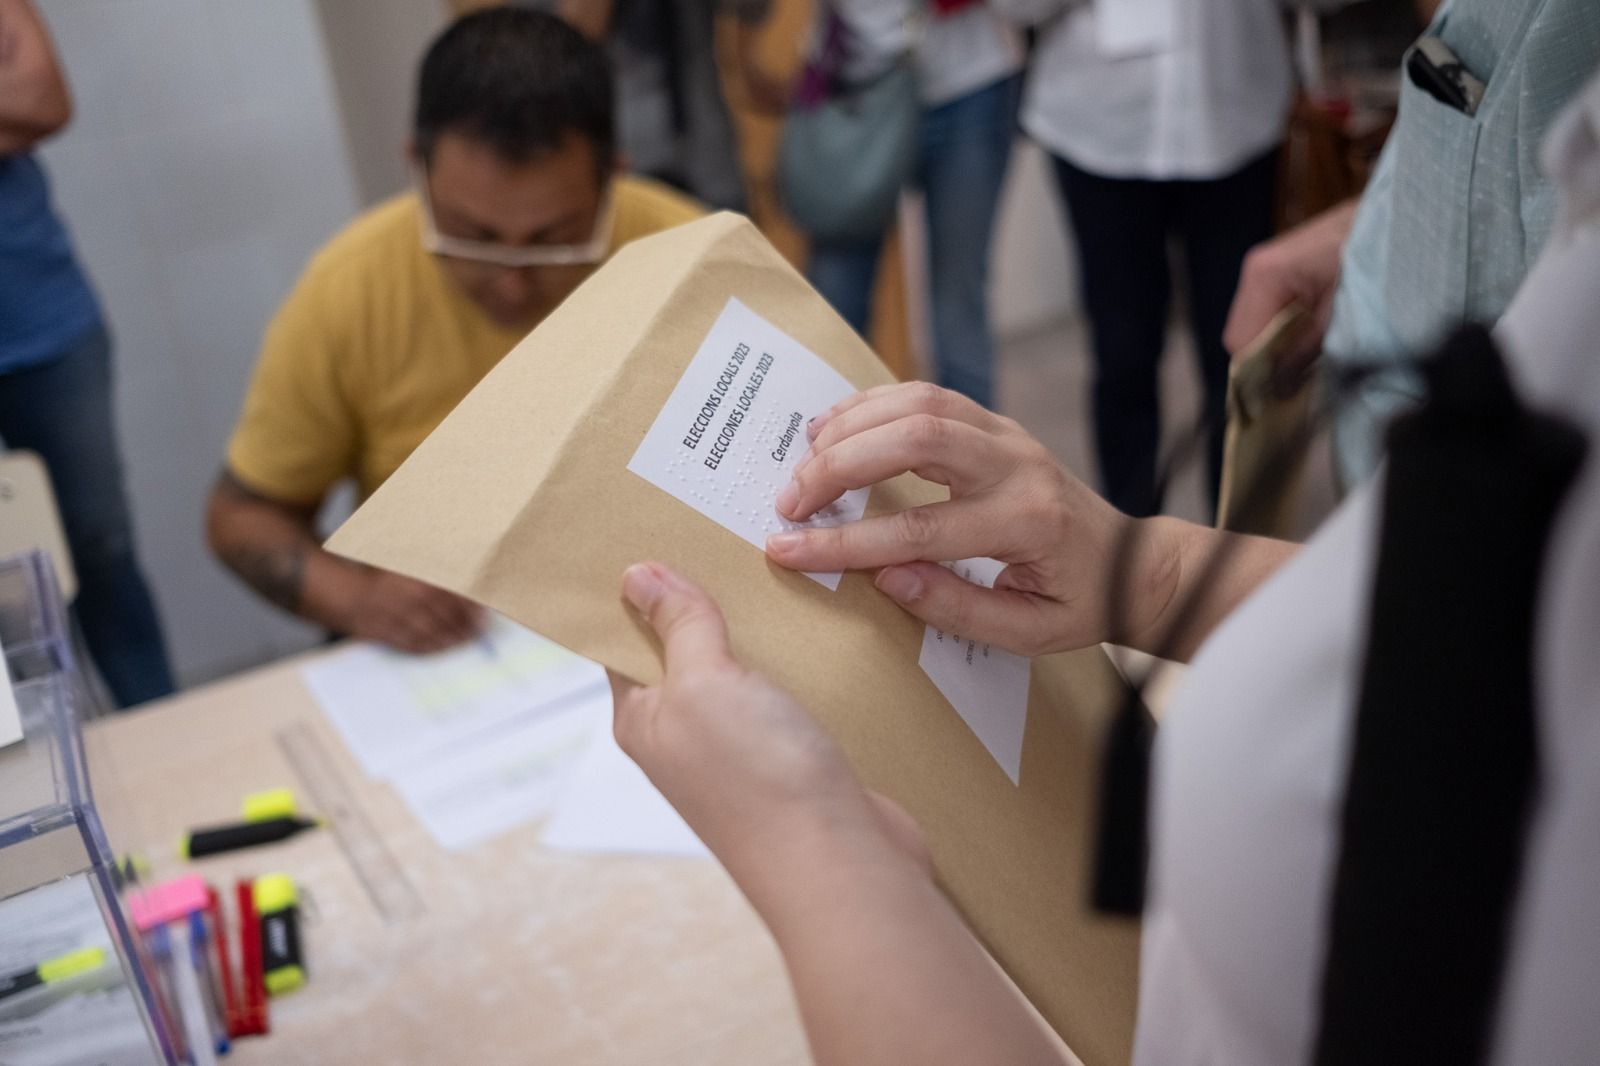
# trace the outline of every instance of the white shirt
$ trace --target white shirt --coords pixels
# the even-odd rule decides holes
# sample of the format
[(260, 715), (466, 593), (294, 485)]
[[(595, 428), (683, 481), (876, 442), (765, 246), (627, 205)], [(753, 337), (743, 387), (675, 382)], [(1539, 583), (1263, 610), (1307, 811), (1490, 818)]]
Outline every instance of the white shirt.
[[(1022, 126), (1044, 148), (1080, 168), (1108, 178), (1209, 179), (1228, 175), (1282, 139), (1294, 82), (1289, 45), (1279, 0), (991, 0), (997, 11), (1022, 23), (1038, 22), (1038, 35), (1024, 98)], [(1157, 11), (1156, 18), (1171, 21), (1155, 35), (1166, 43), (1110, 53), (1101, 41), (1106, 5), (1127, 3)]]
[(935, 107), (948, 103), (1014, 75), (1022, 69), (1023, 55), (1019, 32), (994, 12), (988, 4), (979, 3), (942, 18), (929, 12), (917, 51), (920, 96), (926, 106)]
[[(887, 70), (896, 59), (908, 51), (915, 50), (920, 100), (928, 107), (937, 107), (1020, 72), (1024, 56), (1018, 31), (985, 3), (976, 4), (940, 18), (924, 0), (832, 0), (832, 6), (850, 31), (851, 47), (842, 72), (845, 81), (868, 81)], [(825, 19), (827, 7), (818, 10)]]
[[(1308, 1061), (1315, 1037), (1337, 831), (1356, 704), (1382, 476), (1352, 496), (1299, 555), (1221, 626), (1198, 655), (1160, 732), (1156, 750), (1151, 895), (1142, 942), (1141, 996), (1135, 1059), (1142, 1066), (1281, 1066)], [(1552, 132), (1546, 166), (1564, 188), (1564, 216), (1549, 246), (1497, 329), (1518, 387), (1529, 404), (1565, 415), (1589, 434), (1590, 456), (1556, 520), (1536, 617), (1536, 686), (1542, 781), (1528, 842), (1491, 1062), (1509, 1064), (1591, 1063), (1600, 1059), (1600, 695), (1600, 364), (1593, 340), (1600, 332), (1600, 82), (1598, 78)]]

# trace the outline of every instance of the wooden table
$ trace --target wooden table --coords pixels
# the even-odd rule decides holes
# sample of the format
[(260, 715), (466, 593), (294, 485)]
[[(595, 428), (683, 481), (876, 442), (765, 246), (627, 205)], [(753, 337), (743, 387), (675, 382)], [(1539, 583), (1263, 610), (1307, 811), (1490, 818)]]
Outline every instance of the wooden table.
[[(285, 871), (301, 886), (309, 984), (272, 1004), (272, 1036), (242, 1041), (231, 1060), (242, 1063), (679, 1064), (790, 1064), (810, 1061), (776, 945), (721, 868), (711, 860), (572, 855), (542, 849), (536, 825), (525, 825), (466, 852), (447, 852), (437, 846), (390, 786), (364, 777), (299, 680), (304, 655), (88, 726), (86, 734), (94, 792), (114, 848), (148, 853), (157, 879), (194, 870), (229, 894), (235, 877)], [(235, 818), (245, 793), (283, 785), (304, 792), (278, 737), (301, 722), (310, 729), (421, 901), (415, 911), (386, 920), (333, 832), (319, 829), (279, 844), (186, 864), (175, 858), (176, 841), (189, 827)]]

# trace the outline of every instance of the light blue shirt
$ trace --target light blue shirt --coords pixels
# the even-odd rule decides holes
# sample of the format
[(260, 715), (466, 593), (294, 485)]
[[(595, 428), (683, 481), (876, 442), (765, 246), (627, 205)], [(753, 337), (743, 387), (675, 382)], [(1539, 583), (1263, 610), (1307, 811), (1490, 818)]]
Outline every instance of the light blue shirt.
[(1441, 10), (1429, 32), (1441, 38), (1488, 88), (1477, 113), (1471, 117), (1442, 103), (1412, 84), (1404, 72), (1398, 120), (1362, 200), (1346, 248), (1324, 352), (1330, 372), (1355, 363), (1393, 364), (1391, 369), (1368, 379), (1336, 408), (1333, 441), (1339, 474), (1346, 487), (1361, 482), (1377, 467), (1388, 421), (1421, 396), (1411, 362), (1432, 350), (1451, 327), (1469, 319), (1492, 323), (1503, 313), (1552, 229), (1556, 190), (1540, 166), (1539, 147), (1549, 126), (1600, 63), (1600, 5), (1593, 0), (1453, 0)]

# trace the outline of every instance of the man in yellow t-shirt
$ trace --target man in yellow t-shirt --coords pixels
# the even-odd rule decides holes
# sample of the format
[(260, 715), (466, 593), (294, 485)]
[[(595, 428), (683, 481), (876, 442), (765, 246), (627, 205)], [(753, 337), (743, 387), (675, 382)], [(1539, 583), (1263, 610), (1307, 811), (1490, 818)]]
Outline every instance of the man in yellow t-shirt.
[(373, 639), (413, 653), (436, 650), (468, 639), (478, 631), (478, 612), (465, 600), (407, 577), (353, 564), (322, 551), (313, 521), (330, 490), (348, 477), (365, 497), (387, 478), (497, 361), (620, 245), (698, 217), (701, 208), (663, 185), (616, 174), (610, 73), (602, 51), (554, 16), (518, 8), (495, 8), (462, 17), (434, 42), (421, 65), (412, 148), (416, 188), (358, 217), (315, 256), (270, 326), (207, 513), (208, 542), (219, 559), (268, 600), (335, 632)]

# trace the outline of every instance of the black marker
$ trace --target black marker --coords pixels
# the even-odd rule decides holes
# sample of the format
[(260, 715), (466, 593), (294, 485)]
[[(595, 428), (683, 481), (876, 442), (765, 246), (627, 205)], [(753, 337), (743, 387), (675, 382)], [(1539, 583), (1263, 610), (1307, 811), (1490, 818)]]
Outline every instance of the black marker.
[(292, 816), (285, 816), (256, 821), (251, 821), (208, 827), (191, 831), (180, 843), (179, 850), (181, 856), (189, 859), (280, 841), (319, 825), (318, 821)]

